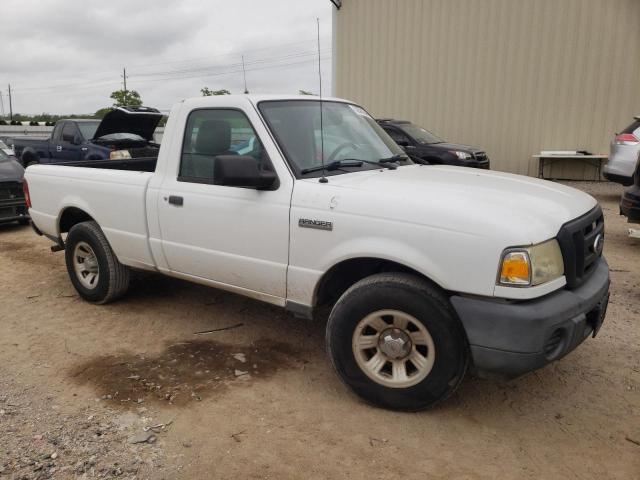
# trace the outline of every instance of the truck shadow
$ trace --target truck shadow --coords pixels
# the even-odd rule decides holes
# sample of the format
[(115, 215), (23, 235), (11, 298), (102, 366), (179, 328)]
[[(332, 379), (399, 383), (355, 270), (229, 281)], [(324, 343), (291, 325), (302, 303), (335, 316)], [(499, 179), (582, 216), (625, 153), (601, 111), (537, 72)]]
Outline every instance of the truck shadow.
[(231, 345), (211, 340), (193, 340), (168, 344), (160, 354), (152, 356), (131, 354), (103, 355), (94, 357), (74, 367), (68, 375), (77, 385), (91, 385), (108, 405), (124, 408), (138, 407), (141, 403), (183, 406), (223, 392), (232, 384), (246, 386), (256, 381), (266, 380), (279, 370), (295, 366), (299, 352), (290, 345), (263, 339), (244, 346)]

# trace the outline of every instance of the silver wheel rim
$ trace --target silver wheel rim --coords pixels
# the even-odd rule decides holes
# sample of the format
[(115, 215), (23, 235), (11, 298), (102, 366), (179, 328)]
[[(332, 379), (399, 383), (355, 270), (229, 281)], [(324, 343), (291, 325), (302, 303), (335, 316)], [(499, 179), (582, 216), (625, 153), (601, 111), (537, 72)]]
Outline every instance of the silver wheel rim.
[(428, 376), (434, 365), (436, 352), (433, 340), (425, 326), (414, 317), (406, 313), (396, 310), (379, 310), (368, 315), (359, 322), (354, 332), (352, 342), (352, 348), (357, 364), (370, 379), (381, 385), (392, 388), (405, 388), (418, 384)]
[(77, 279), (86, 289), (95, 289), (99, 280), (99, 266), (97, 258), (91, 246), (88, 243), (80, 241), (76, 245), (73, 252), (73, 264)]

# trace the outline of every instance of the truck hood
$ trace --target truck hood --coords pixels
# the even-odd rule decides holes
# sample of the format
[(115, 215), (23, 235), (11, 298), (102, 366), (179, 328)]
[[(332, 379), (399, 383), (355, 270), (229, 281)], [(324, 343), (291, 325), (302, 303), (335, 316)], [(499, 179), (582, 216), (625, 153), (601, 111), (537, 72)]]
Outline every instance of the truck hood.
[(538, 243), (554, 237), (563, 224), (593, 209), (597, 203), (593, 197), (573, 188), (547, 181), (506, 173), (451, 166), (433, 166), (412, 165), (400, 167), (396, 170), (372, 170), (328, 177), (339, 198), (342, 190), (345, 194), (344, 207), (353, 213), (370, 215), (373, 210), (379, 215), (393, 220), (428, 225), (438, 228), (468, 233), (475, 236), (498, 237), (514, 246)]
[(468, 145), (460, 144), (445, 142), (429, 144), (425, 146), (440, 148), (444, 150), (454, 150), (473, 153), (482, 152), (485, 151), (480, 148)]
[(116, 107), (105, 115), (95, 132), (94, 139), (98, 139), (106, 135), (121, 133), (129, 133), (141, 136), (148, 141), (152, 141), (155, 130), (163, 115), (157, 109), (139, 106), (140, 107)]
[(6, 160), (0, 160), (0, 182), (21, 182), (23, 178), (24, 172), (24, 168), (14, 159), (11, 158)]

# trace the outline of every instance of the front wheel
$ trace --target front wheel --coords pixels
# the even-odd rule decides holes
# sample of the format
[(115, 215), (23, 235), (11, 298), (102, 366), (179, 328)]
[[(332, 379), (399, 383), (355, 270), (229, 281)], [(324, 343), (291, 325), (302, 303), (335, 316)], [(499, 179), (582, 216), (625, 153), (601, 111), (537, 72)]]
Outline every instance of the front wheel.
[(469, 352), (465, 334), (447, 299), (438, 289), (419, 277), (400, 273), (384, 273), (367, 277), (354, 285), (342, 295), (331, 312), (327, 326), (327, 348), (333, 364), (341, 379), (357, 394), (369, 403), (386, 408), (409, 411), (416, 411), (432, 407), (450, 396), (460, 384), (468, 366)]
[(111, 248), (104, 234), (96, 222), (91, 221), (80, 223), (72, 227), (66, 239), (65, 256), (68, 273), (72, 283), (81, 297), (93, 303), (104, 304), (117, 299), (124, 295), (128, 289), (130, 278), (130, 269), (119, 262)]

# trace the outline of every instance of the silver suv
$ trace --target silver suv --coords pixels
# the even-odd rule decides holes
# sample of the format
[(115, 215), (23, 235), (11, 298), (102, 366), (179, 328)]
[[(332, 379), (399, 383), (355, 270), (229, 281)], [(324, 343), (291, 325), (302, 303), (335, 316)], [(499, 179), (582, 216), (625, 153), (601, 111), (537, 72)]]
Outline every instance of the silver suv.
[(634, 172), (640, 151), (640, 116), (636, 116), (631, 124), (620, 133), (616, 135), (614, 139), (611, 143), (609, 159), (607, 164), (604, 168), (603, 175), (607, 180), (627, 186), (632, 185)]

